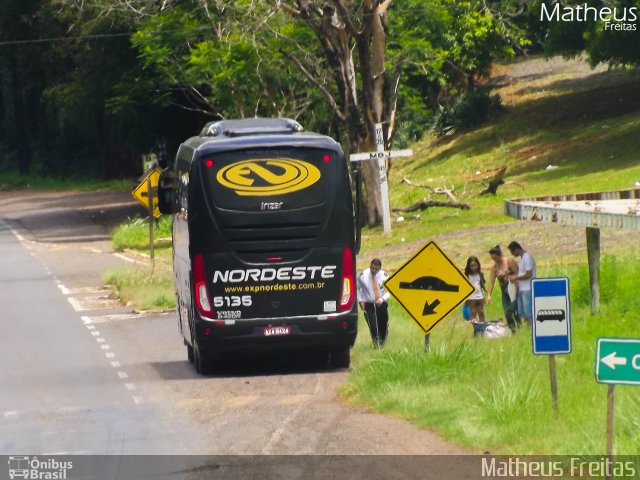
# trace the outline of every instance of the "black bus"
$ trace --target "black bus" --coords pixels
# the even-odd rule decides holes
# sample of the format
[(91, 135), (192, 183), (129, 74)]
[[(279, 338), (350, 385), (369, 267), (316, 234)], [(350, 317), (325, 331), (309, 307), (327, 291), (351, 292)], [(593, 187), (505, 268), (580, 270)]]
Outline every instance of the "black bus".
[(296, 121), (285, 119), (247, 119), (215, 122), (206, 125), (200, 135), (189, 139), (180, 146), (175, 161), (162, 172), (158, 193), (161, 212), (173, 214), (173, 264), (179, 325), (189, 358), (199, 373), (207, 373), (215, 357), (222, 353), (246, 349), (318, 348), (330, 353), (333, 367), (348, 367), (357, 329), (357, 314), (355, 282), (355, 238), (354, 209), (347, 163), (340, 145), (329, 137), (305, 132)]

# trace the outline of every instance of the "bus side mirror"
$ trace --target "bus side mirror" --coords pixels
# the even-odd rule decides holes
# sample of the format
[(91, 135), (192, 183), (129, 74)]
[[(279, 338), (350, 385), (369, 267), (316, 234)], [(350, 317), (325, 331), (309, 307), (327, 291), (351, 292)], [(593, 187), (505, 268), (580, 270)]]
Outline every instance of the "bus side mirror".
[(161, 174), (159, 178), (157, 193), (158, 197), (158, 208), (162, 214), (174, 214), (178, 211), (176, 196), (178, 185), (176, 174), (171, 170), (164, 170)]

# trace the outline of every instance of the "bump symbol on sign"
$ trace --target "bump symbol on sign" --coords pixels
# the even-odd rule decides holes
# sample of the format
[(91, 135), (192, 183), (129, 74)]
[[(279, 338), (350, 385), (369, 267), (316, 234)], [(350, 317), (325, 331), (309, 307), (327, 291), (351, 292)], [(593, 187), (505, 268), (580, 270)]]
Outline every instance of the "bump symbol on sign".
[(440, 278), (432, 276), (424, 276), (409, 282), (400, 282), (400, 288), (405, 289), (424, 290), (428, 290), (448, 292), (459, 292), (459, 286), (455, 285), (450, 285)]

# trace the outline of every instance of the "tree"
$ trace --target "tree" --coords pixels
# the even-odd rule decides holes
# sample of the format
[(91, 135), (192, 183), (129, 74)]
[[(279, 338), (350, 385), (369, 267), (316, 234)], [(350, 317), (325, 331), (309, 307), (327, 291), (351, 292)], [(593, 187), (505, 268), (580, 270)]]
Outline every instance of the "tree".
[[(322, 2), (302, 0), (288, 2), (276, 0), (274, 6), (313, 32), (322, 55), (308, 43), (304, 44), (293, 37), (275, 32), (284, 41), (281, 50), (322, 94), (334, 113), (334, 117), (348, 132), (348, 142), (352, 151), (372, 151), (374, 147), (374, 124), (382, 122), (386, 127), (388, 144), (392, 141), (398, 127), (398, 100), (410, 105), (413, 98), (413, 114), (424, 114), (429, 99), (422, 98), (422, 102), (415, 102), (416, 94), (436, 93), (438, 84), (459, 82), (455, 74), (461, 71), (469, 89), (474, 89), (476, 76), (487, 74), (495, 56), (513, 54), (512, 43), (526, 41), (523, 36), (513, 34), (519, 30), (494, 12), (488, 2), (477, 0), (461, 2), (450, 0), (404, 1), (400, 11), (391, 12), (392, 0), (334, 0)], [(365, 220), (370, 226), (380, 223), (382, 218), (377, 167), (371, 162), (365, 162), (366, 213)], [(418, 80), (412, 89), (402, 81), (405, 75)], [(500, 2), (512, 12), (516, 3)]]
[[(273, 4), (279, 10), (285, 12), (299, 24), (306, 26), (314, 35), (322, 55), (314, 55), (312, 47), (300, 45), (293, 36), (287, 36), (275, 30), (276, 35), (285, 40), (280, 50), (321, 93), (333, 112), (334, 120), (345, 127), (350, 151), (371, 151), (375, 149), (374, 124), (385, 123), (387, 127), (387, 138), (392, 137), (396, 124), (396, 111), (403, 61), (400, 57), (394, 66), (388, 66), (386, 57), (388, 36), (388, 12), (393, 0), (351, 2), (344, 0), (327, 1), (321, 4), (315, 1), (297, 0), (291, 4), (278, 1)], [(367, 162), (364, 166), (365, 202), (365, 222), (371, 226), (382, 222), (379, 175), (377, 165)]]
[[(149, 11), (140, 11), (142, 26), (133, 39), (148, 68), (164, 77), (162, 90), (166, 96), (176, 89), (182, 93), (186, 108), (199, 109), (221, 117), (287, 115), (311, 118), (321, 132), (339, 134), (345, 130), (350, 151), (374, 149), (374, 123), (386, 122), (389, 137), (394, 133), (402, 58), (388, 71), (385, 56), (388, 30), (387, 15), (392, 0), (379, 1), (367, 0), (353, 5), (344, 0), (322, 3), (301, 0), (290, 5), (284, 2), (231, 2), (202, 0), (170, 5), (164, 10), (148, 18)], [(382, 220), (377, 169), (371, 164), (365, 167), (365, 184), (369, 197), (366, 219), (372, 225)]]
[[(215, 118), (254, 116), (294, 116), (308, 128), (333, 135), (347, 145), (347, 152), (374, 150), (374, 124), (383, 122), (389, 147), (403, 118), (418, 122), (413, 131), (423, 130), (442, 86), (459, 80), (452, 72), (464, 71), (464, 79), (472, 85), (475, 76), (486, 72), (494, 55), (505, 48), (503, 23), (483, 1), (469, 0), (461, 7), (451, 0), (404, 0), (401, 10), (392, 11), (393, 0), (262, 0), (196, 0), (152, 2), (129, 0), (98, 0), (105, 16), (127, 12), (141, 25), (132, 39), (144, 62), (147, 76), (139, 83), (154, 89), (156, 101), (179, 105), (185, 109), (206, 113)], [(365, 165), (365, 222), (372, 226), (382, 221), (382, 211), (379, 196), (379, 175), (375, 165)], [(402, 117), (398, 115), (400, 104), (405, 110)]]
[(8, 148), (16, 153), (18, 171), (24, 176), (31, 171), (32, 154), (30, 133), (36, 117), (31, 114), (38, 111), (36, 99), (41, 88), (39, 80), (40, 75), (32, 73), (38, 72), (38, 66), (32, 62), (31, 47), (23, 42), (34, 37), (40, 31), (37, 27), (41, 19), (39, 12), (43, 2), (36, 0), (21, 1), (17, 0), (0, 0), (0, 42), (11, 42), (0, 47), (0, 76), (2, 80), (2, 92), (4, 111), (2, 117), (4, 121), (3, 130), (8, 133)]
[[(637, 22), (640, 17), (640, 0), (620, 0), (609, 2), (594, 0), (587, 2), (568, 1), (561, 4), (562, 8), (574, 7), (583, 8), (587, 5), (594, 8), (599, 12), (612, 12), (608, 15), (596, 16), (592, 14), (585, 14), (585, 20), (561, 21), (548, 19), (550, 9), (547, 4), (547, 15), (542, 15), (542, 2), (538, 0), (531, 5), (531, 16), (545, 27), (544, 49), (547, 55), (561, 54), (567, 57), (574, 57), (586, 52), (592, 67), (602, 63), (614, 66), (636, 65), (640, 64), (640, 52), (637, 47), (640, 37), (640, 29)], [(611, 26), (619, 27), (619, 30)]]

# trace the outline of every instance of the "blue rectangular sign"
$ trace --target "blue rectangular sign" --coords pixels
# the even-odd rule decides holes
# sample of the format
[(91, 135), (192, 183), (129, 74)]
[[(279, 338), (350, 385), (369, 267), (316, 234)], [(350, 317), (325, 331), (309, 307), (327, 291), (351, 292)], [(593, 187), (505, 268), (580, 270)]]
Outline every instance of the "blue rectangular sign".
[(570, 312), (569, 283), (568, 278), (539, 278), (532, 280), (532, 309), (533, 313), (532, 324), (532, 331), (533, 353), (538, 355), (547, 354), (566, 354), (571, 352), (571, 331)]

